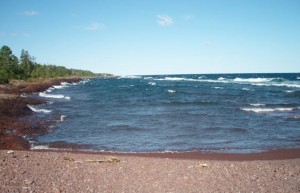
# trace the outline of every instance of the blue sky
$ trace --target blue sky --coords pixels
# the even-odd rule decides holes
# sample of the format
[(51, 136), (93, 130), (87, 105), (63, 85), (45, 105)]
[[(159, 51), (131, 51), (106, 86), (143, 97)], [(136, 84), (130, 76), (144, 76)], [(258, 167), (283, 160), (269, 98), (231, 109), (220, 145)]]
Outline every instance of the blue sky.
[(27, 50), (40, 63), (62, 65), (71, 68), (90, 70), (94, 72), (103, 72), (121, 75), (148, 74), (180, 74), (213, 73), (242, 73), (265, 72), (300, 72), (300, 0), (153, 0), (88, 0), (0, 0), (0, 45), (7, 45), (13, 50), (15, 55), (19, 56), (22, 49)]

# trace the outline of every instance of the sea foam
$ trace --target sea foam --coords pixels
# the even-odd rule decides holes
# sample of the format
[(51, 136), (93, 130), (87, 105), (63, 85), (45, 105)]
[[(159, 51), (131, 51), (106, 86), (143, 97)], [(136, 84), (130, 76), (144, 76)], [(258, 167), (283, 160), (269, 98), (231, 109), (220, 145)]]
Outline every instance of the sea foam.
[(154, 86), (157, 84), (154, 82), (150, 82), (147, 84)]
[(38, 112), (47, 113), (49, 113), (53, 111), (51, 110), (43, 109), (39, 109), (30, 105), (27, 105), (32, 111), (40, 113)]
[(241, 110), (250, 112), (261, 113), (265, 113), (279, 111), (291, 111), (295, 108), (241, 108)]
[(172, 90), (170, 89), (166, 91), (169, 93), (175, 93), (176, 91), (177, 90)]
[(47, 98), (52, 98), (61, 99), (65, 99), (70, 100), (70, 97), (69, 96), (65, 96), (60, 94), (47, 94), (43, 92), (41, 92), (40, 91), (39, 96)]

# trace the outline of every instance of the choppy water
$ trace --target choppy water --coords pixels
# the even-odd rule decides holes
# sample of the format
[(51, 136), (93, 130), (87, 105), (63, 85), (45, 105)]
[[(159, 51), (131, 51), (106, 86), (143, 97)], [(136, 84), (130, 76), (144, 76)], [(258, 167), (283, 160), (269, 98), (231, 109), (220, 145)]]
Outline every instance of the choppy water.
[(296, 74), (230, 74), (196, 75), (137, 76), (130, 76), (117, 79), (96, 79), (86, 80), (78, 84), (63, 84), (50, 89), (45, 92), (37, 94), (36, 97), (46, 98), (50, 103), (39, 106), (29, 106), (32, 110), (36, 111), (38, 116), (48, 119), (57, 119), (57, 124), (53, 125), (53, 130), (44, 136), (40, 136), (30, 139), (35, 141), (32, 148), (47, 148), (47, 144), (55, 142), (73, 143), (83, 145), (81, 148), (96, 151), (146, 152), (185, 151), (192, 151), (207, 150), (231, 152), (254, 152), (266, 149), (300, 147), (300, 73)]

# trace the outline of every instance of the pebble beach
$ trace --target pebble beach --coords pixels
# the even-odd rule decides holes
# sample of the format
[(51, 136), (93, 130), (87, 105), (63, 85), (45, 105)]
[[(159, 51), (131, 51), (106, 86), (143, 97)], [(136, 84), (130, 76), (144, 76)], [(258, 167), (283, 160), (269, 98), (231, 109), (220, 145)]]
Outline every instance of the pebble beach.
[(236, 161), (197, 159), (184, 159), (119, 155), (92, 154), (84, 153), (56, 152), (12, 151), (2, 150), (0, 153), (0, 192), (100, 192), (300, 192), (300, 159)]

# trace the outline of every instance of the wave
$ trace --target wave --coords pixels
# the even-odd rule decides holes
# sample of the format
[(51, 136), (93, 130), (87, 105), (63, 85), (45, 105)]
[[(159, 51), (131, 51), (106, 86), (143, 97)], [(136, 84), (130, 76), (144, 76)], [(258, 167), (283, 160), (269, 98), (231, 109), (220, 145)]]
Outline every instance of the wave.
[(65, 115), (61, 115), (60, 118), (61, 123), (63, 121), (65, 121), (63, 120), (67, 117)]
[(150, 82), (147, 84), (154, 86), (157, 84), (154, 82)]
[(124, 75), (126, 76), (122, 76), (117, 79), (119, 79), (123, 78), (130, 79), (141, 79), (142, 77), (143, 76), (133, 75)]
[(282, 78), (239, 78), (229, 79), (222, 77), (220, 77), (216, 79), (205, 79), (201, 78), (195, 79), (191, 78), (175, 77), (165, 77), (163, 78), (154, 79), (154, 80), (163, 81), (187, 81), (200, 82), (219, 83), (227, 83), (244, 84), (248, 84), (256, 86), (270, 86), (289, 87), (300, 88), (300, 86), (299, 81), (290, 81), (286, 79)]
[(226, 80), (226, 78), (221, 77), (217, 79), (221, 81), (223, 80)]
[(39, 96), (47, 98), (52, 98), (61, 99), (65, 99), (70, 100), (71, 98), (72, 97), (62, 95), (60, 94), (55, 94), (57, 95), (51, 94), (47, 94), (43, 92), (41, 92), (40, 91)]
[(48, 145), (34, 145), (32, 142), (30, 149), (33, 150), (50, 150), (51, 148), (50, 149)]
[(233, 80), (233, 81), (240, 82), (268, 82), (273, 80), (273, 78), (236, 78), (234, 79)]
[(294, 90), (287, 90), (284, 92), (289, 93), (294, 93), (296, 91)]
[(66, 87), (68, 86), (62, 85), (54, 85), (53, 88), (57, 89), (61, 89)]
[(255, 106), (256, 107), (261, 106), (265, 106), (265, 104), (256, 103), (252, 103), (252, 104), (249, 105), (251, 106)]
[(30, 105), (27, 105), (32, 111), (40, 113), (38, 112), (47, 113), (49, 113), (53, 111), (51, 110), (43, 109), (39, 109), (34, 107)]
[(172, 90), (170, 89), (166, 91), (169, 93), (175, 93), (176, 91), (177, 90)]
[(162, 103), (165, 105), (172, 106), (175, 105), (173, 106), (184, 105), (207, 105), (214, 104), (217, 102), (209, 101), (175, 101), (171, 102), (166, 102)]
[(279, 111), (292, 111), (295, 109), (293, 108), (241, 108), (241, 110), (249, 112), (261, 113), (265, 113)]
[(91, 81), (89, 80), (91, 79), (84, 79), (82, 80), (78, 83), (72, 83), (72, 85), (74, 85), (83, 84), (83, 85)]
[(246, 88), (242, 88), (242, 90), (246, 91), (250, 91), (252, 89)]

